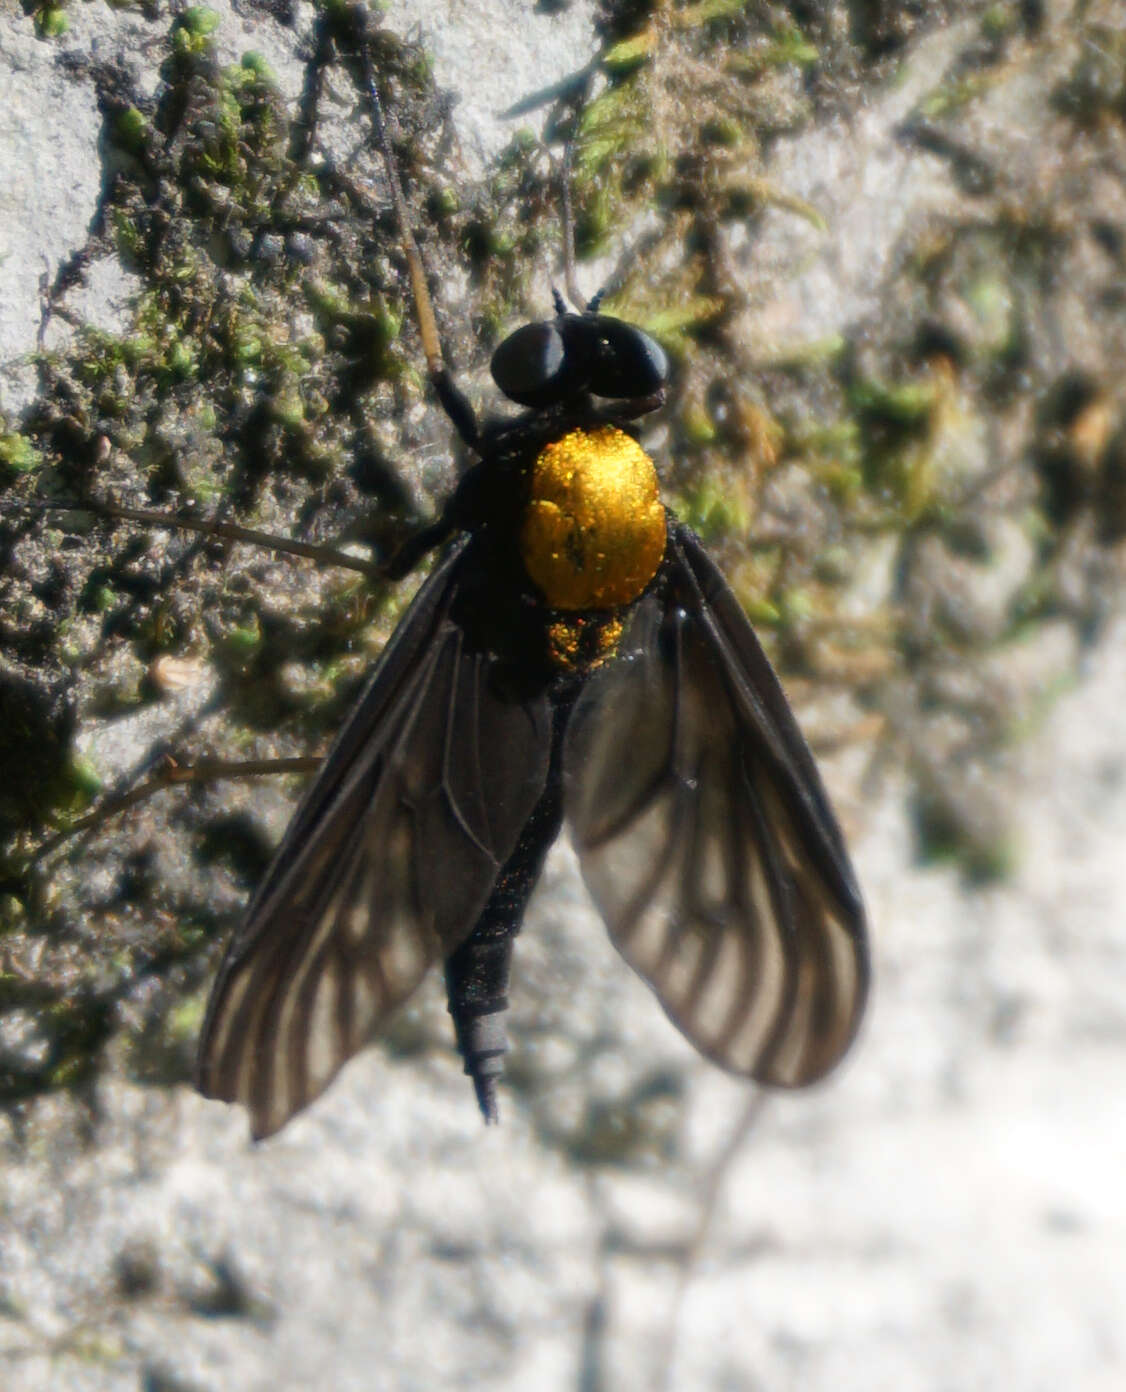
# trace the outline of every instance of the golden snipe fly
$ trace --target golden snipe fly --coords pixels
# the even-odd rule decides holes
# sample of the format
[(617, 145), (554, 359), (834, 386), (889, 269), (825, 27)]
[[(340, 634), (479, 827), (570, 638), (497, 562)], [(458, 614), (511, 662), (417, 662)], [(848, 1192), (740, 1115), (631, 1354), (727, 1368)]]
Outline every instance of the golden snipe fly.
[(516, 329), (492, 355), (492, 379), (520, 412), (482, 425), (446, 368), (370, 66), (360, 64), (398, 215), (431, 383), (473, 458), (438, 519), (398, 553), (389, 572), (401, 577), (433, 548), (441, 554), (378, 662), (364, 693), (303, 799), (223, 961), (211, 997), (199, 1051), (198, 1082), (204, 1094), (246, 1105), (256, 1137), (273, 1133), (316, 1097), (440, 961), (459, 1048), (486, 1120), (496, 1120), (510, 959), (528, 901), (552, 842), (567, 824), (587, 883), (617, 949), (653, 989), (672, 1021), (702, 1053), (726, 1069), (770, 1085), (798, 1087), (822, 1077), (845, 1053), (859, 1025), (868, 979), (863, 905), (841, 832), (784, 693), (736, 599), (695, 535), (661, 504), (655, 467), (640, 445), (637, 420), (662, 405), (670, 366), (660, 345), (640, 328), (600, 312), (598, 296), (580, 311), (555, 294), (555, 317)]

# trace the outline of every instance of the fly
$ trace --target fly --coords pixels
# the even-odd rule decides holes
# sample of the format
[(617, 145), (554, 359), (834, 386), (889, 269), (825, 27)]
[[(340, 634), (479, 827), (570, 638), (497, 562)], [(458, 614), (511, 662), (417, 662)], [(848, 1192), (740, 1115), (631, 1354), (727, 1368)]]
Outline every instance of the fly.
[(197, 1068), (202, 1093), (247, 1106), (256, 1138), (274, 1133), (322, 1092), (345, 1062), (382, 1029), (434, 965), (443, 964), (456, 1041), (486, 1122), (496, 1121), (512, 948), (550, 845), (567, 824), (587, 883), (615, 945), (697, 1050), (727, 1070), (771, 1086), (802, 1087), (830, 1071), (852, 1043), (864, 1005), (868, 972), (863, 904), (840, 829), (785, 695), (738, 602), (693, 532), (661, 504), (655, 467), (641, 446), (638, 420), (662, 405), (670, 371), (663, 349), (640, 328), (601, 313), (599, 299), (572, 309), (556, 291), (554, 318), (518, 328), (493, 353), (492, 380), (521, 413), (482, 425), (443, 363), (436, 326), (363, 39), (359, 56), (402, 235), (432, 387), (474, 458), (438, 518), (400, 551), (388, 572), (403, 577), (432, 549), (442, 553), (376, 665), (365, 691), (295, 813), (276, 855), (228, 947), (208, 1004)]

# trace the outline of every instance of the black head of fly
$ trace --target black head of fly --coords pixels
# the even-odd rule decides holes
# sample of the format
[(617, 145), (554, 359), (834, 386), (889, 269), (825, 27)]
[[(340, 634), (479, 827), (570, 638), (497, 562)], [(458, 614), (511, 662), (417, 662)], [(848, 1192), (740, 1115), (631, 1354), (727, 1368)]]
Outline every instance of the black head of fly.
[(582, 314), (570, 312), (556, 293), (557, 316), (552, 320), (528, 324), (514, 331), (496, 349), (491, 360), (491, 372), (498, 389), (512, 401), (537, 411), (567, 405), (585, 395), (629, 404), (624, 414), (635, 417), (661, 405), (670, 369), (664, 351), (651, 336), (632, 324), (598, 312), (598, 296)]

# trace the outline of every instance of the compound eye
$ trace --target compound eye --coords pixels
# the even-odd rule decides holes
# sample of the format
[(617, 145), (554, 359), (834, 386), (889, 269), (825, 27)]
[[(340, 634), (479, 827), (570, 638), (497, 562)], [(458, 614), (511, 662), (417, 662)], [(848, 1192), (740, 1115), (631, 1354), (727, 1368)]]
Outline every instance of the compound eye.
[(597, 334), (598, 346), (589, 377), (589, 389), (594, 395), (614, 399), (643, 399), (656, 395), (667, 384), (669, 369), (666, 353), (653, 338), (635, 326), (611, 317), (599, 315), (593, 318), (593, 326)]
[(525, 325), (514, 332), (499, 345), (492, 356), (490, 368), (494, 381), (503, 394), (519, 404), (535, 408), (557, 401), (565, 394), (569, 372), (563, 337), (554, 323), (544, 322)]

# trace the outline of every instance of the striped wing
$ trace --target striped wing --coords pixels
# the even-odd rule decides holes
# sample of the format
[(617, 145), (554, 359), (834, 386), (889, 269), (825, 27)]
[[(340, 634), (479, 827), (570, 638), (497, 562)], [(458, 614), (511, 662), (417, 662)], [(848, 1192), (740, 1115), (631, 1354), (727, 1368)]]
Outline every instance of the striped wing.
[(769, 1084), (800, 1087), (825, 1074), (847, 1050), (860, 1021), (868, 980), (864, 911), (843, 840), (814, 764), (780, 686), (737, 601), (691, 531), (672, 523), (664, 582), (636, 608), (617, 660), (594, 675), (574, 707), (565, 752), (565, 804), (585, 877), (617, 948), (656, 993), (673, 1022), (700, 1051), (726, 1069)]
[(414, 990), (430, 965), (446, 957), (470, 933), (545, 784), (552, 725), (545, 697), (514, 704), (492, 694), (489, 656), (468, 650), (464, 632), (451, 617), (465, 551), (457, 550), (443, 562), (423, 586), (378, 663), (365, 693), (298, 808), (279, 850), (227, 951), (211, 996), (199, 1051), (198, 1084), (204, 1095), (242, 1103), (249, 1109), (254, 1137), (269, 1135), (315, 1098)]

